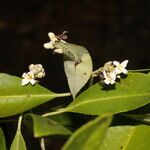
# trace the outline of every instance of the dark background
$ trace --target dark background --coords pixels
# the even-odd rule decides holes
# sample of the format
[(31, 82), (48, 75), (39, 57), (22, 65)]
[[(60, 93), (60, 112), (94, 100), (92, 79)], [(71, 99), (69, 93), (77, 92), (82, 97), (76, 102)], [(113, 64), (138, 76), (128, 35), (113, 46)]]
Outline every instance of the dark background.
[(15, 75), (21, 76), (23, 72), (28, 71), (28, 65), (32, 63), (42, 63), (46, 71), (46, 76), (40, 83), (55, 92), (64, 92), (68, 91), (68, 87), (63, 69), (62, 56), (52, 54), (51, 50), (47, 50), (43, 48), (43, 44), (49, 41), (47, 33), (51, 31), (57, 34), (63, 33), (61, 31), (67, 30), (69, 34), (68, 42), (78, 44), (86, 47), (89, 51), (92, 57), (94, 65), (94, 69), (103, 65), (106, 61), (113, 60), (117, 60), (122, 61), (126, 59), (129, 59), (128, 69), (150, 68), (150, 60), (149, 62), (150, 55), (149, 51), (150, 47), (150, 1), (146, 0), (139, 1), (135, 0), (82, 0), (78, 1), (68, 0), (63, 0), (57, 1), (49, 0), (1, 0), (0, 3), (0, 72), (4, 72)]

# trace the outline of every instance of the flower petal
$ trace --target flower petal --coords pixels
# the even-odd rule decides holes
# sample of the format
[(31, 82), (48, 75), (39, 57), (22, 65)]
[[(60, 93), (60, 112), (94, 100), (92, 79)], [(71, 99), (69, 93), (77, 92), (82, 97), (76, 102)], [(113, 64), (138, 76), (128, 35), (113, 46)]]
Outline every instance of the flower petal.
[(123, 68), (127, 68), (126, 67), (129, 61), (127, 60), (126, 60), (122, 62), (121, 65)]
[(50, 49), (54, 49), (53, 43), (51, 41), (47, 43), (46, 42), (43, 46), (45, 47), (43, 48)]
[(28, 81), (33, 85), (37, 82), (36, 80), (32, 79)]
[(29, 82), (30, 81), (26, 79), (22, 79), (22, 81), (21, 85), (23, 86), (28, 84)]
[(48, 35), (51, 41), (54, 42), (58, 41), (58, 40), (54, 33), (53, 32), (49, 32)]
[(113, 61), (113, 65), (117, 66), (116, 67), (120, 65), (121, 64), (117, 61)]
[(125, 69), (123, 69), (122, 72), (123, 74), (127, 74), (129, 72)]
[(55, 48), (54, 53), (62, 54), (63, 52), (63, 50), (61, 49), (56, 49)]

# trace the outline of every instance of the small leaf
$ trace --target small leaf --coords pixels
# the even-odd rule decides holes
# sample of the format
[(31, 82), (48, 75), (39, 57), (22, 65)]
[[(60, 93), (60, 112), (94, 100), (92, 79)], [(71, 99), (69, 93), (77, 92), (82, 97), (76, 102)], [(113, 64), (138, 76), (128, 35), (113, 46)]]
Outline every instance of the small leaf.
[(134, 150), (148, 150), (150, 147), (150, 126), (143, 125), (139, 125), (137, 126), (120, 126), (112, 127), (108, 128), (103, 142), (99, 150)]
[(84, 125), (80, 128), (74, 133), (73, 134), (65, 144), (62, 149), (63, 150), (96, 150), (101, 144), (103, 140), (103, 138), (105, 134), (105, 132), (111, 121), (111, 117), (110, 116), (107, 116), (103, 117), (97, 117), (96, 119), (89, 122)]
[(15, 137), (11, 145), (11, 146), (10, 150), (26, 150), (26, 147), (25, 142), (23, 138), (20, 130), (17, 130)]
[(2, 129), (0, 127), (0, 150), (6, 150), (6, 144), (4, 135)]
[(31, 109), (48, 101), (56, 97), (58, 97), (62, 94), (57, 94), (52, 92), (41, 86), (37, 84), (34, 86), (29, 85), (21, 87), (21, 78), (13, 76), (6, 74), (2, 74), (1, 72), (0, 77), (0, 118), (5, 117), (11, 116), (27, 110)]
[(82, 87), (86, 84), (90, 77), (92, 73), (92, 62), (91, 57), (88, 52), (84, 47), (69, 43), (65, 43), (59, 42), (58, 44), (58, 48), (62, 49), (64, 53), (64, 67), (68, 82), (70, 89), (71, 92), (74, 98), (76, 98), (75, 97)]
[(48, 118), (44, 118), (40, 116), (33, 114), (28, 114), (24, 116), (26, 117), (25, 118), (24, 122), (28, 128), (33, 130), (34, 137), (40, 137), (52, 135), (70, 135), (72, 132), (68, 130), (68, 129), (64, 127), (59, 123), (53, 120)]
[(139, 121), (141, 121), (145, 123), (150, 124), (150, 113), (148, 114), (125, 114), (125, 116), (135, 119)]
[(97, 115), (105, 113), (110, 113), (114, 114), (122, 112), (124, 112), (138, 108), (147, 104), (150, 103), (150, 78), (148, 75), (140, 73), (130, 73), (127, 78), (123, 79), (121, 79), (121, 83), (116, 83), (116, 85), (114, 89), (105, 90), (100, 84), (96, 84), (84, 92), (71, 103), (68, 107), (61, 110), (62, 111), (75, 112), (80, 113), (93, 115)]

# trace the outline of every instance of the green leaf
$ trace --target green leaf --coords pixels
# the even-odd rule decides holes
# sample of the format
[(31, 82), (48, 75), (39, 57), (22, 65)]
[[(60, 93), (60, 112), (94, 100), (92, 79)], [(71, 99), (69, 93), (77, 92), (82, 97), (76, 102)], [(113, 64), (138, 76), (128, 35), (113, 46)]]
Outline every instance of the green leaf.
[(59, 42), (58, 44), (58, 48), (60, 48), (63, 50), (64, 58), (64, 67), (68, 82), (70, 89), (71, 92), (74, 98), (76, 98), (75, 97), (82, 87), (86, 84), (90, 77), (92, 73), (92, 62), (91, 57), (88, 52), (84, 47), (80, 46), (74, 44), (66, 43)]
[(63, 96), (63, 94), (57, 94), (52, 92), (41, 86), (37, 84), (34, 86), (29, 85), (25, 86), (21, 86), (21, 78), (13, 76), (6, 74), (2, 74), (1, 72), (0, 77), (0, 118), (14, 115), (27, 110), (31, 109), (48, 101), (56, 97)]
[(26, 147), (25, 142), (23, 138), (20, 130), (17, 130), (15, 137), (11, 145), (11, 146), (10, 150), (26, 150)]
[(150, 124), (150, 113), (148, 114), (125, 114), (125, 116), (135, 119), (139, 121), (141, 121), (145, 123)]
[(64, 127), (59, 123), (53, 120), (48, 118), (44, 118), (40, 116), (33, 114), (29, 114), (25, 115), (25, 117), (24, 122), (29, 129), (33, 130), (34, 137), (40, 137), (52, 135), (68, 135), (72, 134), (72, 132), (68, 130), (68, 129)]
[(0, 150), (6, 150), (6, 144), (4, 135), (2, 129), (0, 127)]
[(130, 73), (127, 78), (123, 79), (121, 79), (121, 82), (116, 84), (114, 89), (105, 90), (100, 84), (96, 84), (84, 92), (78, 97), (66, 108), (60, 110), (60, 111), (65, 112), (65, 111), (72, 112), (87, 114), (93, 115), (97, 115), (105, 113), (110, 113), (114, 114), (122, 112), (124, 112), (138, 108), (147, 104), (150, 103), (150, 78), (148, 75), (140, 73)]
[(148, 150), (150, 147), (150, 126), (143, 125), (140, 125), (136, 126), (120, 126), (112, 127), (108, 128), (108, 129), (105, 136), (103, 143), (100, 148), (99, 150), (134, 150)]
[(74, 133), (73, 134), (65, 144), (62, 149), (63, 150), (96, 150), (101, 144), (103, 140), (105, 133), (105, 132), (111, 121), (111, 117), (110, 116), (106, 116), (104, 117), (97, 117), (96, 119), (89, 122), (84, 125), (80, 128)]
[(69, 127), (74, 126), (73, 122), (72, 118), (73, 120), (72, 115), (71, 117), (69, 113), (60, 113), (62, 114), (52, 115), (54, 116), (49, 116), (48, 118), (58, 122), (59, 123), (64, 126), (65, 126)]

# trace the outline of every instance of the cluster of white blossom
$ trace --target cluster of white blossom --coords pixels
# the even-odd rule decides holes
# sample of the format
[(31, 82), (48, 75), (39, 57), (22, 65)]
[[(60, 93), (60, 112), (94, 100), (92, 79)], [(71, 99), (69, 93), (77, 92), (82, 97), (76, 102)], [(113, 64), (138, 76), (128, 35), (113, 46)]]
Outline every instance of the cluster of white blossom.
[[(68, 32), (64, 31), (63, 34), (56, 36), (53, 32), (49, 32), (48, 35), (50, 39), (50, 42), (48, 42), (43, 45), (45, 47), (43, 48), (49, 49), (53, 49), (53, 52), (56, 53), (62, 54), (63, 52), (63, 50), (59, 48), (57, 48), (56, 42), (61, 41), (62, 43), (66, 43), (67, 42), (63, 40), (67, 38), (67, 36), (65, 34)], [(64, 39), (62, 38), (65, 37)]]
[(30, 65), (29, 66), (29, 72), (27, 73), (23, 73), (22, 77), (23, 79), (22, 80), (22, 84), (21, 85), (23, 86), (29, 84), (27, 83), (31, 83), (33, 85), (37, 82), (36, 78), (37, 79), (41, 78), (45, 76), (45, 72), (43, 66), (40, 64), (34, 64), (36, 65), (32, 64)]
[(120, 63), (117, 61), (110, 61), (106, 63), (105, 64), (101, 71), (103, 79), (103, 82), (106, 84), (114, 84), (117, 78), (120, 78), (120, 74), (127, 74), (128, 72), (126, 69), (127, 63), (128, 65), (128, 60), (123, 61), (122, 63)]

